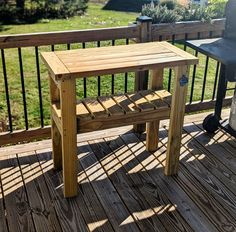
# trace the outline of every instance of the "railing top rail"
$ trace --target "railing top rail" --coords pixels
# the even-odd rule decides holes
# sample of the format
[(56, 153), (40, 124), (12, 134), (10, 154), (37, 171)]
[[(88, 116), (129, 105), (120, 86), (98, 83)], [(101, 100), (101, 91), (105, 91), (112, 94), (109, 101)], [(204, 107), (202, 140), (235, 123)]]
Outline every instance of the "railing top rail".
[(153, 24), (152, 27), (152, 36), (161, 35), (163, 36), (175, 34), (177, 34), (175, 35), (189, 33), (208, 32), (213, 31), (224, 30), (225, 26), (225, 19), (215, 19), (210, 22), (193, 21), (179, 22), (170, 24), (170, 23), (157, 24)]
[[(4, 35), (0, 36), (0, 49), (11, 48), (25, 47), (38, 46), (58, 44), (63, 44), (88, 42), (110, 40), (121, 39), (125, 38), (130, 39), (139, 37), (139, 25), (133, 24), (129, 26), (108, 28), (95, 29), (79, 30), (48, 32), (22, 34)], [(176, 34), (195, 33), (200, 32), (211, 31), (224, 30), (225, 24), (225, 19), (215, 19), (210, 23), (197, 21), (179, 22), (171, 24), (163, 23), (165, 24), (152, 24), (152, 34), (153, 38), (160, 35), (164, 36), (169, 35)]]
[(11, 48), (25, 47), (38, 46), (58, 44), (66, 44), (73, 43), (88, 42), (109, 40), (122, 39), (126, 38), (129, 39), (138, 37), (139, 33), (139, 27), (136, 25), (130, 25), (130, 26), (107, 28), (96, 29), (78, 30), (51, 32), (36, 33), (22, 34), (6, 35), (0, 36), (0, 49)]

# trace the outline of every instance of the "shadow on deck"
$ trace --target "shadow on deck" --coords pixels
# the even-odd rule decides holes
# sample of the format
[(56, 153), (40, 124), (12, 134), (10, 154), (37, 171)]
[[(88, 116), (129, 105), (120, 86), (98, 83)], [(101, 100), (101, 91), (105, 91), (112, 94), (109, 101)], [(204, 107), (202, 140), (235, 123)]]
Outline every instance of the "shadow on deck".
[(166, 127), (160, 130), (160, 145), (158, 151), (150, 153), (145, 150), (145, 134), (140, 135), (132, 133), (125, 128), (115, 133), (111, 131), (105, 136), (101, 133), (97, 132), (90, 136), (85, 135), (78, 145), (79, 172), (78, 177), (78, 197), (71, 199), (63, 199), (62, 173), (52, 169), (51, 148), (50, 141), (46, 141), (6, 148), (1, 148), (0, 164), (1, 180), (0, 205), (0, 227), (8, 231), (127, 231), (236, 231), (236, 140), (221, 131), (217, 132), (214, 136), (210, 136), (203, 131), (199, 122), (185, 124), (182, 144), (180, 168), (178, 176), (172, 177), (163, 176), (163, 170), (167, 141), (167, 132)]

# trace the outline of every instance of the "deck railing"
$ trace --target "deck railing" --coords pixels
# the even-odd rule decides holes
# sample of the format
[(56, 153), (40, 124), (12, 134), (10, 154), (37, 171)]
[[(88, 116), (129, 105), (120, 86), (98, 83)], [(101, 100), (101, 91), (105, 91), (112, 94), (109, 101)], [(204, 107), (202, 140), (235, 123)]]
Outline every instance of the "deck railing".
[[(214, 20), (210, 23), (194, 22), (184, 22), (173, 24), (160, 24), (154, 25), (146, 18), (140, 18), (137, 23), (124, 27), (109, 28), (103, 29), (83, 30), (15, 35), (0, 36), (1, 61), (0, 80), (0, 100), (6, 102), (0, 106), (1, 113), (0, 114), (0, 145), (25, 141), (42, 138), (50, 136), (49, 97), (47, 75), (46, 69), (42, 64), (40, 58), (40, 52), (44, 50), (61, 50), (78, 48), (108, 46), (114, 46), (118, 44), (127, 44), (137, 42), (158, 41), (167, 40), (186, 50), (187, 49), (184, 45), (180, 45), (179, 42), (187, 39), (195, 39), (215, 37), (221, 36), (224, 30), (225, 19)], [(104, 81), (103, 77), (98, 76), (93, 78), (88, 82), (85, 78), (78, 83), (78, 97), (98, 96), (105, 94), (113, 94), (117, 92), (128, 92), (135, 88), (145, 88), (147, 85), (147, 72), (140, 72), (139, 74), (127, 73), (109, 76), (110, 83)], [(191, 112), (213, 108), (219, 70), (219, 63), (214, 63), (214, 70), (209, 70), (209, 59), (207, 56), (204, 67), (204, 74), (201, 79), (202, 85), (200, 88), (202, 92), (199, 97), (199, 87), (196, 81), (196, 65), (192, 70), (192, 74), (189, 95), (189, 101), (186, 108), (186, 112)], [(211, 97), (205, 95), (205, 91), (208, 72), (215, 72), (215, 77), (211, 87)], [(166, 70), (165, 75), (165, 82), (164, 86), (171, 92), (172, 81), (172, 70)], [(134, 76), (145, 79), (141, 86), (137, 86), (137, 82)], [(229, 104), (230, 99), (226, 99), (225, 104)], [(198, 55), (196, 51), (194, 55)]]

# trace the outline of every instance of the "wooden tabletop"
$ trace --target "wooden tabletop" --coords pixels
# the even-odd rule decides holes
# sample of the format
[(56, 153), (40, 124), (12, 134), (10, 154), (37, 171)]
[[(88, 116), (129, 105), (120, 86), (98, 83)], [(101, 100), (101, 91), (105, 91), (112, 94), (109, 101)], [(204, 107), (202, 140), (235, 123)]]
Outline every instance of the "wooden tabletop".
[(108, 47), (92, 48), (52, 52), (42, 52), (41, 57), (51, 73), (56, 79), (60, 79), (62, 76), (65, 78), (70, 76), (78, 78), (125, 72), (130, 71), (138, 71), (152, 69), (160, 67), (164, 68), (167, 67), (171, 67), (183, 65), (198, 64), (198, 59), (194, 56), (174, 46), (167, 42), (151, 42), (149, 43), (145, 43)]

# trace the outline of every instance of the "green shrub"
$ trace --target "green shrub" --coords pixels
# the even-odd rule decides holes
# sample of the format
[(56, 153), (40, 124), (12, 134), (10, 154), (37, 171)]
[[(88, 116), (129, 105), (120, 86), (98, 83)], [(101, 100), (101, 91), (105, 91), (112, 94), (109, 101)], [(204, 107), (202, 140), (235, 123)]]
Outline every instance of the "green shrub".
[(177, 2), (173, 0), (164, 0), (160, 2), (161, 7), (162, 6), (166, 6), (168, 8), (166, 9), (173, 10), (177, 7)]
[(211, 11), (207, 8), (196, 6), (192, 6), (188, 8), (185, 8), (181, 16), (181, 21), (194, 21), (196, 20), (204, 22), (210, 22), (214, 15)]
[(151, 17), (154, 24), (155, 23), (171, 23), (179, 21), (194, 21), (196, 20), (204, 22), (209, 22), (214, 18), (220, 18), (224, 15), (225, 1), (227, 0), (210, 0), (213, 2), (210, 2), (209, 6), (204, 8), (195, 5), (191, 5), (187, 7), (183, 7), (178, 4), (173, 0), (166, 0), (161, 2), (157, 5), (153, 4), (154, 3), (144, 5), (142, 9), (141, 15), (145, 15)]
[(165, 4), (164, 6), (160, 5), (155, 6), (152, 4), (146, 4), (148, 5), (144, 5), (142, 10), (141, 15), (145, 15), (151, 17), (153, 21), (153, 23), (172, 23), (178, 21), (179, 21), (180, 17), (174, 10), (169, 10)]
[(212, 13), (214, 18), (223, 18), (225, 15), (225, 8), (227, 1), (228, 0), (210, 0), (209, 3), (208, 9), (209, 7), (209, 9)]
[(18, 9), (15, 7), (10, 6), (12, 5), (4, 5), (6, 6), (0, 5), (0, 22), (8, 22), (17, 21), (18, 15), (19, 15), (18, 13)]
[(22, 23), (26, 22), (29, 23), (33, 23), (41, 19), (64, 18), (72, 17), (73, 16), (83, 14), (87, 7), (88, 0), (42, 0), (32, 1), (26, 0), (24, 5), (24, 9), (20, 8), (13, 4), (12, 5), (8, 4), (0, 5), (0, 22), (7, 23)]

